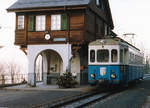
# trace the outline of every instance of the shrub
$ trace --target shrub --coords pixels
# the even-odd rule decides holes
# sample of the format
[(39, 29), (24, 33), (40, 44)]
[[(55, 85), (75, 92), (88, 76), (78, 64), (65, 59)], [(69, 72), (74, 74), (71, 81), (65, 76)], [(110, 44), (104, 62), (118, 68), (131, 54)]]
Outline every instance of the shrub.
[(73, 76), (72, 77), (72, 73), (68, 71), (65, 72), (67, 73), (65, 73), (58, 78), (57, 77), (57, 81), (56, 84), (61, 88), (71, 88), (75, 87), (76, 84), (77, 86), (77, 81), (74, 79), (77, 77)]

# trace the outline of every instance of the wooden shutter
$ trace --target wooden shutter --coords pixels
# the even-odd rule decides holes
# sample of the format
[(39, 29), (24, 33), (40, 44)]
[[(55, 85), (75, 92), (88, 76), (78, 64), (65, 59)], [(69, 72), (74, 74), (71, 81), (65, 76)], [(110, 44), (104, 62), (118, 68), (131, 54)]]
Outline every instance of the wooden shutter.
[(34, 31), (34, 16), (29, 16), (29, 20), (28, 29), (30, 31)]
[(67, 14), (62, 14), (61, 17), (61, 30), (67, 30)]

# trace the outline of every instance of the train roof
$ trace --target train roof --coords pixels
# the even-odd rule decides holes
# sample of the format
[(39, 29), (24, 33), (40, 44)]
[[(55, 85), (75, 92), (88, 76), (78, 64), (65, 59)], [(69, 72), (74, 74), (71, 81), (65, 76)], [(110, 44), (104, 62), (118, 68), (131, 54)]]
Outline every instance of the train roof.
[(122, 45), (126, 46), (131, 47), (139, 51), (141, 51), (139, 49), (126, 41), (118, 37), (114, 37), (116, 38), (108, 38), (102, 39), (98, 39), (95, 41), (90, 42), (89, 45), (89, 46), (98, 45)]

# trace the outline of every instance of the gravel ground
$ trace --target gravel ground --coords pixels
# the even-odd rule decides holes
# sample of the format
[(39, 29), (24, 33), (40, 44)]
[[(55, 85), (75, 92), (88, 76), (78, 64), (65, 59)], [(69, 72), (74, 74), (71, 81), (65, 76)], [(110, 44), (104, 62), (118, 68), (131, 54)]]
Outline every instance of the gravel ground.
[(150, 96), (150, 78), (148, 78), (146, 79), (140, 83), (137, 84), (131, 87), (129, 87), (129, 89), (120, 93), (114, 95), (100, 102), (96, 102), (96, 103), (88, 107), (93, 108), (150, 108), (149, 103), (150, 105), (150, 98), (147, 97)]
[(6, 107), (11, 108), (30, 108), (32, 106), (39, 104), (50, 102), (63, 97), (67, 96), (76, 95), (82, 92), (76, 91), (18, 91), (12, 90), (14, 91), (7, 90), (9, 91), (5, 90), (0, 90), (0, 108)]

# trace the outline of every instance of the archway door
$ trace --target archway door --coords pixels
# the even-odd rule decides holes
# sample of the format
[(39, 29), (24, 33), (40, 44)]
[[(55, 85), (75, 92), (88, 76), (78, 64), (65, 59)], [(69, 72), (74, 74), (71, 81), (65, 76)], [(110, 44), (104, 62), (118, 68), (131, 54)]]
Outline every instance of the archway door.
[[(54, 85), (56, 84), (56, 80), (63, 71), (63, 63), (62, 59), (59, 54), (55, 51), (51, 50), (45, 50), (41, 52), (38, 56), (35, 63), (36, 63), (35, 69), (36, 77), (36, 81), (39, 81), (39, 79), (41, 80), (46, 84), (50, 84)], [(40, 62), (36, 62), (41, 60), (38, 59), (40, 59), (43, 61), (39, 63)], [(41, 66), (40, 70), (39, 67), (39, 66)], [(41, 72), (38, 71), (41, 70)], [(43, 58), (40, 58), (41, 57)], [(38, 63), (40, 64), (37, 64)]]
[(46, 84), (55, 84), (56, 82), (56, 77), (59, 75), (64, 73), (69, 66), (69, 60), (70, 60), (72, 56), (71, 49), (71, 45), (69, 44), (54, 44), (52, 45), (29, 45), (27, 46), (28, 52), (29, 67), (28, 76), (28, 84), (32, 86), (36, 86), (36, 66), (36, 62), (39, 55), (43, 56), (42, 57), (42, 68), (43, 82)]

